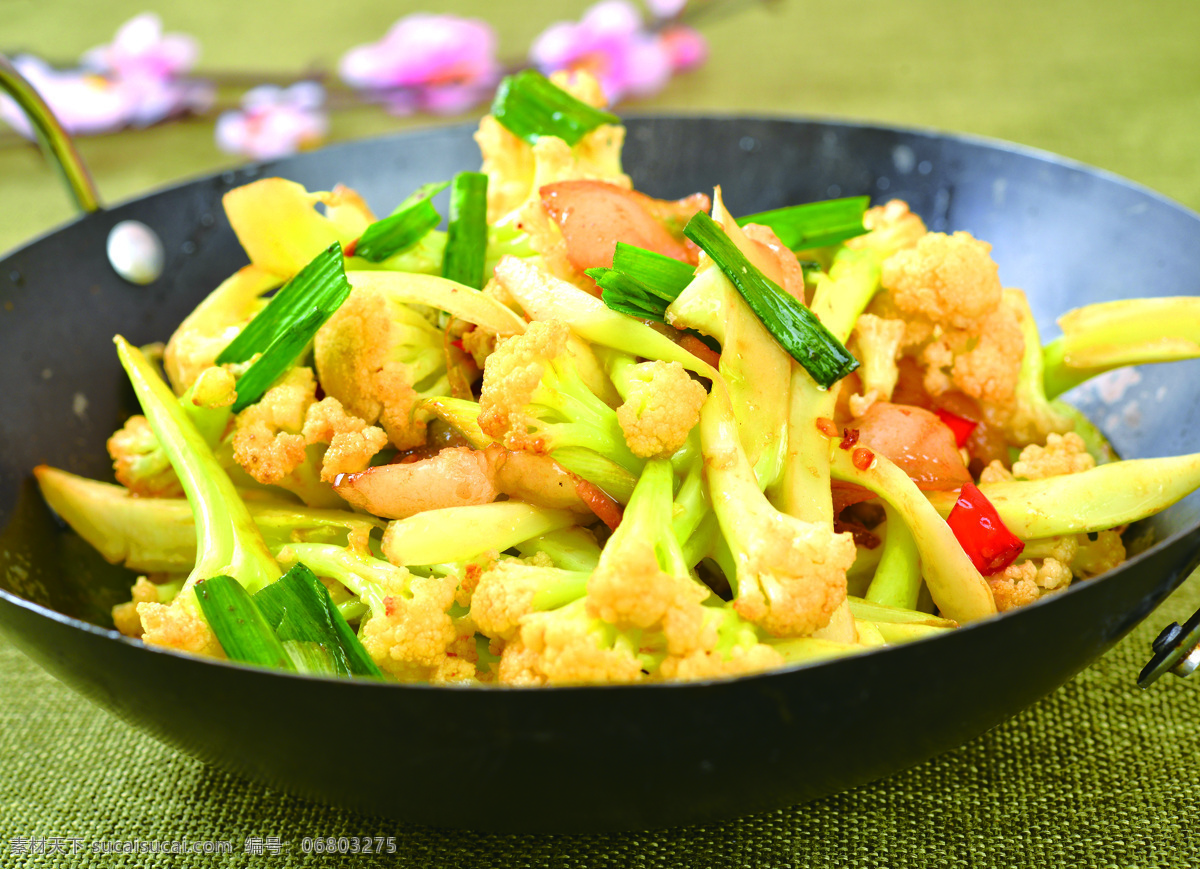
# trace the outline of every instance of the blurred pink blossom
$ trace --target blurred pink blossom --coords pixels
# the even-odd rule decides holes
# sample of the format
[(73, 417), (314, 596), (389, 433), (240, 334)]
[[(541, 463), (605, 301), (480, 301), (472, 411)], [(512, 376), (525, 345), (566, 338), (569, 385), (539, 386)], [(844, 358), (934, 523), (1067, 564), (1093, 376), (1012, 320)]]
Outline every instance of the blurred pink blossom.
[[(182, 76), (194, 63), (199, 51), (194, 39), (180, 34), (162, 34), (158, 16), (145, 13), (122, 25), (112, 43), (92, 49), (83, 56), (81, 69), (57, 70), (39, 58), (27, 55), (16, 58), (13, 63), (43, 98), (68, 132), (76, 135), (107, 132), (130, 126), (143, 127), (186, 112), (205, 112), (211, 105), (214, 93), (211, 84)], [(12, 101), (6, 97), (0, 98), (0, 116), (27, 138), (33, 136), (26, 121)]]
[[(68, 132), (74, 134), (89, 134), (106, 132), (124, 127), (131, 113), (129, 97), (115, 82), (107, 78), (79, 70), (58, 71), (41, 59), (28, 55), (22, 55), (13, 59), (13, 64), (48, 105)], [(5, 95), (0, 95), (0, 116), (21, 135), (33, 139), (33, 132), (27, 120), (14, 101)]]
[(671, 19), (676, 17), (681, 13), (687, 4), (687, 0), (645, 0), (647, 7), (655, 19), (662, 20)]
[(489, 98), (500, 75), (500, 67), (495, 58), (495, 37), (489, 25), (482, 21), (451, 16), (417, 13), (399, 19), (380, 41), (351, 48), (341, 59), (338, 69), (342, 79), (356, 89), (386, 91), (386, 104), (395, 114), (407, 114), (419, 110), (443, 114), (462, 112)]
[(597, 77), (610, 103), (615, 103), (627, 96), (645, 96), (660, 90), (673, 74), (701, 63), (708, 52), (704, 40), (696, 31), (682, 25), (673, 25), (658, 32), (647, 29), (637, 8), (626, 0), (603, 0), (585, 11), (580, 22), (559, 22), (551, 25), (538, 36), (529, 52), (532, 63), (547, 74), (561, 70), (586, 70)]
[(125, 78), (134, 77), (167, 78), (178, 77), (191, 70), (199, 55), (199, 45), (193, 37), (177, 33), (163, 34), (160, 17), (153, 13), (144, 13), (129, 20), (119, 28), (112, 43), (95, 47), (82, 56), (83, 65), (96, 71)]
[(217, 120), (215, 132), (216, 143), (221, 150), (262, 160), (279, 158), (319, 145), (328, 132), (328, 120), (323, 108), (325, 93), (321, 86), (313, 82), (301, 82), (285, 89), (268, 85), (255, 88), (243, 94), (242, 109), (225, 112)]

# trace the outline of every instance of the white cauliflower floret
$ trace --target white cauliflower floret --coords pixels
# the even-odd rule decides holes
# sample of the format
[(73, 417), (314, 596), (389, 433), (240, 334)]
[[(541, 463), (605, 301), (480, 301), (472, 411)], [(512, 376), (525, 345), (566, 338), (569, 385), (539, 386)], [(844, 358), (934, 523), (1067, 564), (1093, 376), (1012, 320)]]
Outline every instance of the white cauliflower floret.
[(519, 638), (504, 647), (499, 670), (500, 681), (516, 684), (632, 682), (644, 677), (636, 649), (625, 635), (588, 613), (582, 599), (556, 610), (529, 614), (522, 619)]
[(397, 449), (410, 449), (424, 444), (429, 413), (419, 407), (420, 399), (449, 393), (442, 333), (421, 312), (377, 290), (360, 287), (353, 290), (348, 298), (319, 330), (314, 341), (314, 359), (318, 377), (327, 395), (337, 398), (348, 412), (370, 424), (379, 423)]
[(1079, 435), (1073, 432), (1063, 434), (1050, 434), (1044, 447), (1033, 444), (1023, 449), (1018, 460), (1013, 466), (1013, 476), (1018, 479), (1037, 480), (1059, 475), (1077, 473), (1095, 468), (1095, 459), (1087, 452), (1085, 443)]
[(616, 412), (627, 443), (635, 455), (645, 458), (669, 456), (682, 447), (699, 418), (700, 410), (707, 398), (707, 392), (702, 384), (692, 378), (679, 362), (651, 361), (633, 366), (630, 373), (631, 386), (626, 400)]
[(1078, 535), (1078, 548), (1071, 562), (1071, 568), (1074, 574), (1080, 578), (1091, 578), (1115, 568), (1125, 561), (1127, 553), (1119, 532), (1113, 528), (1096, 533), (1094, 542), (1089, 535)]
[(899, 376), (897, 361), (906, 330), (905, 321), (885, 318), (864, 312), (857, 320), (850, 341), (850, 349), (860, 363), (858, 371), (862, 387), (861, 395), (851, 397), (851, 411), (855, 417), (863, 416), (876, 400), (890, 401)]
[[(396, 574), (379, 578), (383, 588), (383, 612), (373, 612), (362, 625), (360, 636), (365, 648), (380, 668), (404, 681), (426, 681), (462, 677), (460, 661), (473, 652), (473, 642), (469, 649), (459, 643), (459, 630), (447, 611), (454, 601), (458, 582), (457, 577), (423, 577), (410, 574), (402, 568), (396, 568)], [(475, 673), (471, 662), (470, 672)]]
[(137, 610), (138, 605), (144, 603), (159, 603), (160, 599), (157, 587), (144, 576), (139, 576), (132, 588), (132, 597), (131, 601), (113, 606), (112, 613), (114, 625), (121, 634), (139, 639), (143, 635), (144, 629)]
[(774, 636), (785, 637), (805, 636), (824, 626), (846, 597), (846, 573), (856, 557), (856, 547), (849, 532), (838, 534), (821, 525), (800, 521), (780, 513), (751, 517), (758, 527), (741, 540), (749, 542), (744, 552), (745, 562), (739, 569), (739, 588), (733, 607), (743, 618), (760, 625)]
[(991, 246), (965, 232), (951, 234), (925, 233), (913, 248), (899, 251), (884, 262), (881, 280), (899, 309), (907, 315), (916, 315), (951, 328), (968, 329), (997, 308), (1001, 300), (1002, 290), (998, 275), (998, 268), (990, 256)]
[(302, 431), (307, 446), (322, 443), (329, 445), (322, 458), (321, 480), (332, 483), (340, 474), (359, 472), (367, 468), (371, 459), (388, 444), (388, 437), (381, 428), (369, 425), (363, 420), (347, 413), (339, 401), (332, 397), (328, 397), (308, 407)]

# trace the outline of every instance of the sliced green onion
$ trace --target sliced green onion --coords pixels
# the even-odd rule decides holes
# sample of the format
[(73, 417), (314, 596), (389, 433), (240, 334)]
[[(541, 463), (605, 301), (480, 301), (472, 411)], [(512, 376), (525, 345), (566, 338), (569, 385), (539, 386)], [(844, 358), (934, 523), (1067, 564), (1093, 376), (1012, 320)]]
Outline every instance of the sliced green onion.
[(535, 70), (524, 70), (506, 78), (501, 82), (491, 108), (491, 113), (499, 123), (515, 135), (531, 144), (544, 136), (554, 136), (573, 146), (587, 133), (603, 124), (620, 124), (618, 116), (589, 105), (575, 98)]
[(717, 223), (707, 214), (698, 211), (685, 227), (684, 234), (704, 250), (721, 269), (755, 313), (784, 349), (803, 366), (820, 386), (826, 389), (857, 368), (859, 363), (811, 311), (763, 274), (742, 254)]
[(229, 659), (245, 663), (285, 670), (296, 670), (295, 666), (271, 625), (261, 612), (248, 592), (234, 579), (225, 574), (198, 581), (194, 588), (201, 610)]
[[(232, 407), (235, 413), (258, 401), (275, 380), (287, 370), (304, 351), (319, 329), (348, 297), (351, 287), (345, 275), (340, 246), (335, 242), (294, 277), (226, 348), (218, 358), (218, 364), (245, 361), (256, 353), (262, 353), (237, 382), (237, 398)], [(275, 305), (286, 292), (284, 301)], [(242, 340), (252, 330), (251, 338)]]
[(694, 267), (677, 259), (618, 241), (615, 249), (612, 268), (593, 268), (585, 271), (602, 288), (602, 299), (609, 308), (638, 318), (665, 322), (665, 309), (675, 300), (694, 277)]
[[(328, 590), (308, 567), (298, 562), (282, 578), (258, 591), (253, 598), (268, 623), (274, 627), (278, 638), (289, 652), (304, 659), (306, 663), (296, 662), (301, 672), (313, 672), (305, 667), (315, 666), (317, 671), (346, 676), (352, 675), (382, 677), (382, 673), (361, 644), (333, 602)], [(323, 669), (321, 662), (327, 659), (330, 663), (328, 669)]]
[(371, 262), (380, 262), (413, 246), (439, 225), (441, 216), (432, 203), (432, 197), (448, 186), (450, 182), (439, 182), (424, 185), (407, 198), (391, 215), (369, 225), (359, 238), (354, 249), (354, 255)]
[(486, 174), (475, 172), (460, 172), (454, 176), (451, 198), (446, 248), (444, 254), (442, 276), (457, 283), (477, 289), (482, 289), (488, 240), (487, 209), (487, 193), (488, 179)]
[(740, 227), (752, 223), (767, 226), (772, 229), (783, 244), (794, 251), (828, 246), (866, 233), (862, 218), (869, 204), (869, 196), (859, 196), (815, 202), (767, 211), (739, 218), (737, 222)]
[(345, 278), (340, 244), (334, 243), (316, 257), (274, 295), (269, 302), (226, 347), (216, 359), (217, 365), (245, 362), (258, 353), (265, 352), (274, 339), (304, 317), (314, 308), (327, 308), (331, 314), (349, 293), (350, 287)]

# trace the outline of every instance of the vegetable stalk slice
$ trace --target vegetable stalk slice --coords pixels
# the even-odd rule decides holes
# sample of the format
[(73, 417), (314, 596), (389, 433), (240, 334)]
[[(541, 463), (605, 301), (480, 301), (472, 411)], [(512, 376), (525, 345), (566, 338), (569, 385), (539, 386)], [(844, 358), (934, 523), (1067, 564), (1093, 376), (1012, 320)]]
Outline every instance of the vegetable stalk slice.
[(487, 213), (487, 193), (488, 179), (486, 174), (475, 172), (460, 172), (454, 176), (451, 197), (447, 240), (443, 262), (442, 277), (478, 290), (483, 287), (488, 238)]
[(411, 195), (389, 216), (369, 225), (357, 241), (353, 251), (354, 255), (371, 262), (380, 262), (411, 247), (440, 224), (441, 216), (431, 202), (432, 197), (448, 186), (448, 181), (423, 185)]
[(811, 311), (759, 271), (737, 248), (717, 223), (705, 213), (699, 211), (687, 224), (683, 233), (704, 250), (722, 270), (758, 317), (780, 344), (813, 378), (820, 386), (827, 388), (856, 369), (859, 363)]
[(532, 145), (542, 136), (554, 136), (573, 146), (587, 133), (603, 124), (619, 124), (620, 120), (617, 116), (582, 102), (561, 89), (536, 70), (524, 70), (501, 81), (491, 108), (491, 113), (499, 123), (515, 135)]
[(821, 201), (762, 212), (738, 218), (737, 223), (742, 226), (752, 223), (769, 227), (789, 249), (796, 251), (828, 246), (867, 233), (863, 223), (863, 216), (869, 203), (869, 196), (859, 196)]
[(973, 483), (965, 483), (962, 488), (958, 500), (947, 519), (947, 523), (981, 575), (990, 576), (1000, 572), (1014, 562), (1024, 549), (1025, 544), (1004, 525), (995, 508)]

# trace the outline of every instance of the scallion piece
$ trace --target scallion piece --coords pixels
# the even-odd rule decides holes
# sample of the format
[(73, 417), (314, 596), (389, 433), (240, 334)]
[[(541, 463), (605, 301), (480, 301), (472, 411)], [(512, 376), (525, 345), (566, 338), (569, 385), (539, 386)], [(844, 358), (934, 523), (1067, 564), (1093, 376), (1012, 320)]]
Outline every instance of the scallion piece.
[(738, 218), (737, 222), (741, 227), (751, 223), (767, 226), (772, 229), (783, 244), (794, 251), (828, 246), (865, 233), (865, 229), (862, 218), (869, 204), (869, 196), (858, 196), (816, 202), (772, 210)]
[(277, 337), (315, 308), (335, 310), (349, 293), (350, 287), (345, 277), (340, 244), (334, 243), (316, 257), (276, 293), (269, 302), (226, 347), (216, 359), (218, 365), (245, 362), (258, 353), (264, 352)]
[(226, 575), (219, 575), (197, 582), (194, 588), (195, 594), (205, 618), (215, 634), (227, 657), (232, 660), (276, 669), (295, 670), (295, 666), (271, 625), (261, 612), (248, 592), (234, 579)]
[(354, 249), (354, 255), (372, 262), (380, 262), (413, 246), (441, 223), (441, 216), (432, 203), (431, 198), (448, 186), (449, 182), (439, 182), (424, 185), (407, 198), (391, 215), (369, 225), (359, 238)]
[(218, 364), (245, 361), (257, 353), (262, 353), (237, 382), (237, 398), (232, 407), (235, 413), (258, 401), (275, 380), (302, 354), (319, 329), (347, 298), (352, 290), (345, 274), (340, 246), (335, 243), (320, 254), (276, 294), (268, 304), (225, 349), (217, 359)]
[(573, 146), (587, 133), (603, 124), (619, 124), (620, 120), (617, 116), (582, 102), (557, 86), (539, 72), (528, 69), (507, 77), (501, 82), (491, 108), (491, 113), (501, 125), (520, 138), (531, 144), (544, 136), (555, 136)]
[(602, 289), (602, 300), (611, 309), (640, 319), (665, 322), (665, 310), (679, 295), (694, 276), (694, 268), (688, 264), (660, 254), (618, 241), (615, 249), (612, 268), (593, 268), (585, 271)]
[[(313, 666), (319, 672), (330, 672), (335, 675), (382, 677), (382, 673), (366, 651), (333, 602), (328, 590), (308, 567), (298, 562), (282, 578), (258, 591), (253, 598), (268, 624), (274, 627), (277, 636), (287, 651), (307, 663), (296, 662), (299, 670), (308, 673)], [(328, 668), (323, 665), (322, 660), (328, 660)]]
[(447, 240), (444, 254), (442, 276), (457, 283), (481, 290), (484, 282), (484, 267), (487, 251), (488, 236), (487, 213), (487, 193), (488, 179), (486, 174), (475, 172), (460, 172), (454, 176), (451, 197)]
[(684, 234), (704, 250), (721, 269), (747, 303), (784, 349), (803, 366), (820, 386), (826, 389), (857, 368), (859, 363), (836, 337), (825, 328), (811, 311), (768, 278), (747, 259), (713, 219), (703, 212), (697, 212), (685, 227)]

